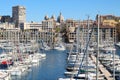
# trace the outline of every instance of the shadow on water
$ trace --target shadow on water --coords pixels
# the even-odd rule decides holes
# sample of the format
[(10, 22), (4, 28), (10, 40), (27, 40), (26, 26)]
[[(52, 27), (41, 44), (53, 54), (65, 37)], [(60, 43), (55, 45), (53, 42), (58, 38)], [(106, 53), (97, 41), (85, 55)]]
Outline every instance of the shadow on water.
[(56, 80), (61, 77), (65, 77), (64, 75), (66, 63), (67, 51), (59, 51), (55, 50), (51, 50), (49, 51), (45, 51), (46, 55), (46, 59), (44, 59), (40, 61), (39, 65), (35, 65), (33, 66), (32, 67), (30, 72), (28, 72), (20, 77), (12, 77), (15, 78), (11, 80)]
[(120, 47), (116, 46), (116, 55), (117, 53), (120, 57)]

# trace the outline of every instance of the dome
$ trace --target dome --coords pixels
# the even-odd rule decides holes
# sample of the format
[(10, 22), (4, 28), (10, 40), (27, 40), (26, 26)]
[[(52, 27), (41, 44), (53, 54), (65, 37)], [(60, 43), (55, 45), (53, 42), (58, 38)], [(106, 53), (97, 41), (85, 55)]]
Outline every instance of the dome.
[(47, 14), (44, 18), (44, 20), (48, 20), (49, 19)]
[(55, 20), (55, 16), (53, 15), (52, 14), (51, 19)]
[(57, 19), (58, 22), (60, 23), (64, 21), (64, 16), (63, 18), (62, 14), (61, 12)]

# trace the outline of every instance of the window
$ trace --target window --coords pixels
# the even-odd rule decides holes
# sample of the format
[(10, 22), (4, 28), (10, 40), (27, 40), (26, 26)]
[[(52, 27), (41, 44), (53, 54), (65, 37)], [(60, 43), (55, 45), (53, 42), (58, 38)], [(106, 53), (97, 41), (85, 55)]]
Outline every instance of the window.
[(111, 27), (110, 32), (110, 37), (113, 37), (113, 29)]

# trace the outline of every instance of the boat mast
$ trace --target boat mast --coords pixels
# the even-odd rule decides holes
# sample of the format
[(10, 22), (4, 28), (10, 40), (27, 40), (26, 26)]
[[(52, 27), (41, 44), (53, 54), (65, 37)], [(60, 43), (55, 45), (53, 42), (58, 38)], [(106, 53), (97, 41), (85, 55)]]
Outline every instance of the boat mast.
[(113, 50), (113, 80), (115, 80), (115, 50)]
[(76, 51), (78, 54), (79, 50), (79, 27), (78, 25), (77, 34), (76, 32), (77, 44), (77, 51)]
[[(89, 45), (87, 46), (85, 47), (87, 47), (86, 50), (86, 71), (85, 78), (88, 79), (88, 49)], [(89, 33), (90, 29), (89, 22), (89, 14), (88, 16), (87, 26), (88, 28), (88, 34), (87, 43), (89, 40)]]
[(98, 17), (97, 20), (98, 18), (97, 27), (98, 25), (98, 30), (97, 43), (97, 48), (96, 61), (96, 80), (98, 80), (98, 78), (99, 72), (98, 74), (99, 70), (99, 67), (98, 69), (99, 65), (99, 28), (100, 26), (99, 25), (99, 13), (97, 17)]

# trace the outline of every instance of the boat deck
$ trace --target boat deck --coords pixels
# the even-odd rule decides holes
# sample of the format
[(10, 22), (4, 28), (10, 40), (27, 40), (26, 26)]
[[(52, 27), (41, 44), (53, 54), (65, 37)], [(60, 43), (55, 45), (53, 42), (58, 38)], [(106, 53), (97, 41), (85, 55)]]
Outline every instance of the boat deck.
[[(101, 74), (105, 74), (104, 75), (107, 80), (114, 80), (112, 77), (111, 73), (99, 62), (101, 61), (97, 62), (99, 63), (99, 70), (103, 73)], [(91, 55), (91, 59), (95, 62), (96, 65), (96, 57), (93, 55)]]

